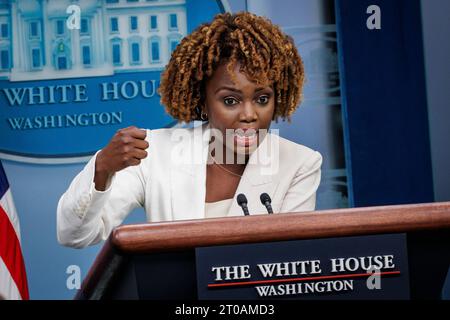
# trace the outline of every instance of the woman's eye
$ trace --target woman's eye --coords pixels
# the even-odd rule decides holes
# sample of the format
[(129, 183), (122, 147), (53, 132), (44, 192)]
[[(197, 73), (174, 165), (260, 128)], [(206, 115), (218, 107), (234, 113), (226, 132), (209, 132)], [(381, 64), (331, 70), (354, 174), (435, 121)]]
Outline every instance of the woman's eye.
[(229, 106), (237, 104), (238, 102), (235, 98), (229, 97), (228, 97), (224, 99), (224, 104)]
[(269, 101), (269, 97), (267, 96), (260, 96), (257, 101), (259, 104), (263, 104), (264, 105), (268, 103)]

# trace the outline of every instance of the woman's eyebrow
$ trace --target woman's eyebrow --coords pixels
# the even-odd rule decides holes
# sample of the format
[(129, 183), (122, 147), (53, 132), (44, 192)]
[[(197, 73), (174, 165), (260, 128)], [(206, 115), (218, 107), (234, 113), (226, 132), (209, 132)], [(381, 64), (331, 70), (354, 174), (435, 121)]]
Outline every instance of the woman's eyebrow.
[(258, 88), (254, 91), (257, 92), (262, 91), (267, 89), (268, 90), (272, 91), (274, 90), (270, 87), (262, 87)]
[[(216, 93), (222, 90), (227, 90), (239, 93), (242, 93), (242, 91), (233, 87), (227, 86), (221, 86), (223, 87), (219, 87), (215, 92)], [(262, 91), (266, 89), (273, 90), (269, 87), (260, 87), (255, 90), (255, 93)]]
[(233, 91), (238, 93), (242, 93), (243, 92), (233, 87), (227, 86), (221, 86), (223, 87), (219, 87), (215, 92), (216, 93), (222, 90), (226, 90)]

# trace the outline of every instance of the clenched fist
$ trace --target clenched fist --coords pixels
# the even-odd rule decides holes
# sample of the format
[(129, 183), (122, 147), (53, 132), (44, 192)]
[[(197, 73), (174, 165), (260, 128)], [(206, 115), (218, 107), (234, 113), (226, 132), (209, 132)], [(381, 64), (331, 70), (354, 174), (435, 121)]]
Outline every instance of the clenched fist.
[(99, 152), (96, 159), (95, 168), (95, 174), (94, 181), (96, 190), (105, 191), (106, 183), (110, 176), (117, 172), (130, 166), (139, 165), (142, 159), (147, 158), (147, 153), (145, 150), (149, 147), (149, 143), (145, 141), (146, 135), (146, 130), (139, 129), (133, 126), (124, 129), (118, 130), (106, 147)]

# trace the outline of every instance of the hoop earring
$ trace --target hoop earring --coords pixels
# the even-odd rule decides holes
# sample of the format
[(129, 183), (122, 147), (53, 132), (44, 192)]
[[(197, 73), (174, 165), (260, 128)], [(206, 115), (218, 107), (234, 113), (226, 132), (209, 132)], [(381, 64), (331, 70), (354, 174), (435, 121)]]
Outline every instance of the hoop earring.
[(200, 117), (202, 121), (204, 121), (208, 120), (208, 115), (206, 113), (202, 112), (201, 113)]

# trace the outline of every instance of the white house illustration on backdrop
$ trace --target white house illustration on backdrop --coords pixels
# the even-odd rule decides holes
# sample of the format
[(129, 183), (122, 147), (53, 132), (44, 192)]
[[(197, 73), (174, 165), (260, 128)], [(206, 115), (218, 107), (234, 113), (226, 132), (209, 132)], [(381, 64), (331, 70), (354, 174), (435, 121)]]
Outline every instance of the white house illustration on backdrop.
[[(0, 0), (0, 78), (13, 81), (106, 76), (121, 72), (162, 70), (169, 60), (171, 53), (187, 33), (186, 0)], [(65, 10), (72, 4), (79, 5), (81, 12), (80, 29), (69, 30), (65, 24), (69, 15)]]

